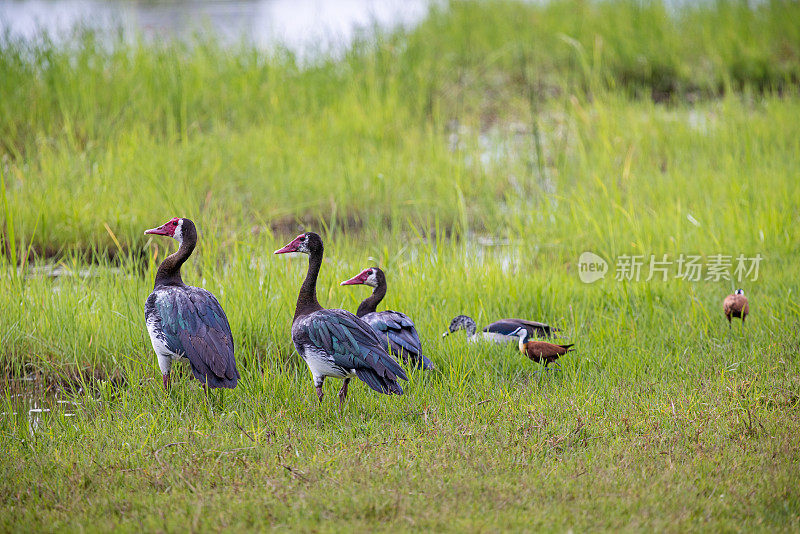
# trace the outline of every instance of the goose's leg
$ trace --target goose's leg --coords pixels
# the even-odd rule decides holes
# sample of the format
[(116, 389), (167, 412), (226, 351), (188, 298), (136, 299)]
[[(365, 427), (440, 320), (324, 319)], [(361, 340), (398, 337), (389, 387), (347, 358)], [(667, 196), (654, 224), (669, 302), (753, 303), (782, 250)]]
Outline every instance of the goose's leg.
[(349, 383), (351, 379), (349, 377), (344, 379), (343, 384), (339, 392), (339, 406), (342, 410), (347, 395)]
[(322, 377), (319, 381), (315, 381), (316, 391), (318, 398), (318, 399), (321, 404), (324, 394), (323, 389), (324, 377)]

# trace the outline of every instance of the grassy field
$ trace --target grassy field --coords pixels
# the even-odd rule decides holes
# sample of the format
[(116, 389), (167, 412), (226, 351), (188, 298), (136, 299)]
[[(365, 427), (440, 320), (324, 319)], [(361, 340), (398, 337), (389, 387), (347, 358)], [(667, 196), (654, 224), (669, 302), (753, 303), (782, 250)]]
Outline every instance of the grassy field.
[[(300, 62), (289, 52), (224, 46), (205, 36), (190, 43), (133, 43), (79, 31), (68, 46), (4, 39), (0, 48), (0, 363), (3, 370), (0, 434), (0, 531), (161, 531), (283, 528), (299, 530), (727, 530), (796, 531), (800, 528), (800, 305), (796, 302), (800, 275), (800, 188), (797, 183), (800, 142), (800, 5), (769, 1), (750, 9), (737, 1), (678, 8), (616, 0), (598, 3), (557, 1), (541, 6), (508, 2), (456, 3), (434, 10), (418, 28), (358, 40), (343, 55)], [(355, 383), (343, 411), (337, 410), (334, 380), (318, 405), (308, 370), (291, 345), (288, 328), (307, 259), (271, 255), (304, 227), (323, 234), (327, 250), (318, 288), (322, 305), (354, 310), (368, 290), (337, 285), (373, 263), (386, 270), (390, 290), (384, 305), (413, 317), (438, 373), (411, 373), (404, 397), (382, 397)], [(175, 244), (141, 234), (175, 216), (192, 217), (201, 231), (199, 247), (184, 269), (184, 280), (215, 292), (230, 318), (242, 380), (234, 390), (205, 396), (185, 371), (166, 395), (144, 325), (143, 308), (159, 262)], [(511, 347), (466, 344), (462, 335), (440, 338), (452, 317), (464, 312), (479, 322), (519, 316), (548, 322), (579, 349), (546, 374)], [(757, 279), (684, 281), (675, 277), (680, 255), (699, 255), (704, 265), (721, 255), (754, 257), (763, 256)], [(616, 281), (617, 259), (625, 255), (669, 257), (669, 279)], [(751, 317), (729, 329), (721, 310), (722, 298), (742, 286), (751, 300)], [(605, 279), (586, 285), (578, 277), (578, 257), (588, 250), (610, 262)]]

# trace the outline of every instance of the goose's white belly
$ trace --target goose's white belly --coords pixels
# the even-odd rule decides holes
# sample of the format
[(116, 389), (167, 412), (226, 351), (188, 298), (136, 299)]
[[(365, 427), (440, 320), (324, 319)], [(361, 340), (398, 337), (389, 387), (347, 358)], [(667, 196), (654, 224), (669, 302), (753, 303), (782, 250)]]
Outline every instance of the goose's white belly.
[(160, 369), (163, 375), (169, 373), (171, 366), (173, 360), (182, 360), (189, 361), (182, 354), (178, 354), (170, 350), (163, 339), (158, 335), (156, 327), (155, 319), (146, 321), (146, 324), (152, 345), (155, 353), (156, 353)]
[(307, 364), (315, 380), (320, 378), (329, 377), (344, 378), (355, 375), (355, 369), (345, 369), (335, 365), (331, 358), (325, 352), (307, 349), (303, 357)]

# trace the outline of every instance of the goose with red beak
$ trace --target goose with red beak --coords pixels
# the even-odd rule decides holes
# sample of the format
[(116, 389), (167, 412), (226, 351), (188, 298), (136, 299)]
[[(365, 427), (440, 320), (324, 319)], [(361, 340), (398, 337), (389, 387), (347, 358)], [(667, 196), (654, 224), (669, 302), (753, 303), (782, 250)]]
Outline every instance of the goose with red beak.
[(339, 392), (340, 407), (344, 405), (351, 377), (357, 377), (378, 393), (403, 395), (403, 391), (398, 379), (408, 380), (404, 370), (390, 355), (369, 324), (347, 311), (339, 309), (325, 309), (318, 302), (316, 292), (317, 279), (322, 264), (324, 249), (321, 237), (312, 231), (300, 235), (282, 248), (276, 250), (275, 254), (297, 252), (309, 255), (308, 269), (298, 295), (291, 331), (292, 340), (298, 352), (307, 364), (311, 372), (319, 401), (323, 398), (323, 382), (328, 377), (343, 379), (343, 384)]
[(383, 299), (387, 292), (387, 286), (385, 274), (379, 267), (369, 267), (351, 279), (341, 282), (341, 285), (364, 285), (374, 288), (372, 294), (363, 300), (357, 309), (356, 316), (368, 323), (382, 340), (384, 346), (388, 347), (390, 353), (405, 363), (421, 369), (428, 370), (435, 369), (433, 363), (422, 353), (421, 342), (414, 323), (408, 316), (400, 312), (390, 310), (376, 311), (377, 306)]
[(218, 300), (208, 290), (184, 284), (181, 275), (181, 267), (192, 253), (197, 243), (197, 231), (193, 222), (186, 218), (173, 218), (162, 226), (145, 231), (145, 234), (165, 236), (175, 239), (179, 244), (178, 250), (164, 259), (156, 273), (154, 288), (145, 303), (145, 321), (162, 374), (164, 388), (168, 389), (173, 360), (187, 360), (195, 378), (208, 388), (235, 388), (240, 377), (235, 362), (233, 336), (226, 316)]

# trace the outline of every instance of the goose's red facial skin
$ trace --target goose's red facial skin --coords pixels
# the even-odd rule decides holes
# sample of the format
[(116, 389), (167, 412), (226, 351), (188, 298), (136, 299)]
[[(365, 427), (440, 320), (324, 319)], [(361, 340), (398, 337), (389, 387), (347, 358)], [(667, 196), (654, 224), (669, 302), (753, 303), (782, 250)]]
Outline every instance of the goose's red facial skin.
[(274, 254), (280, 254), (294, 252), (298, 251), (300, 245), (305, 237), (305, 234), (301, 234), (292, 241), (283, 247), (275, 251), (274, 250)]
[(172, 237), (179, 225), (180, 218), (175, 217), (166, 223), (159, 227), (147, 230), (143, 233), (148, 234), (161, 235), (168, 236)]
[(365, 284), (372, 272), (371, 268), (367, 268), (359, 274), (352, 278), (341, 283), (340, 285), (350, 285)]

